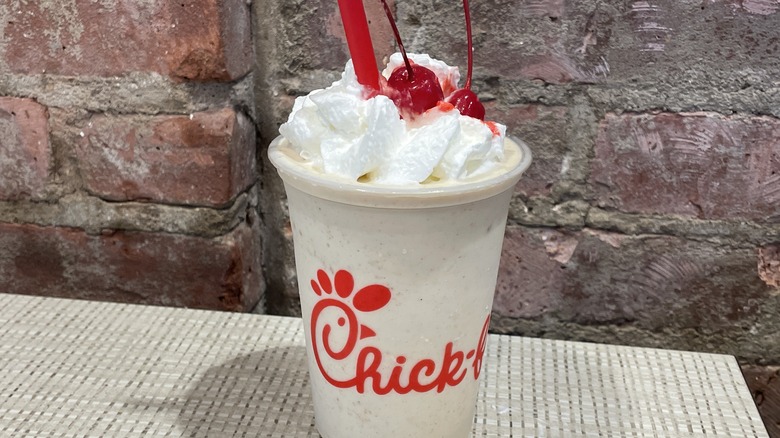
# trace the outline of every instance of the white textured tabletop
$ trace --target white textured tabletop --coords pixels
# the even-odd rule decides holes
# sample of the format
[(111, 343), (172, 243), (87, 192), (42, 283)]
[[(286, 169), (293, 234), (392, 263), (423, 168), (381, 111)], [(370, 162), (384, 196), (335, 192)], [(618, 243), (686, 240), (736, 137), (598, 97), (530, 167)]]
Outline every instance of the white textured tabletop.
[[(0, 294), (0, 437), (316, 437), (308, 388), (302, 325), (299, 319), (256, 315), (68, 300)], [(730, 356), (499, 336), (490, 336), (473, 436), (481, 437), (768, 437), (734, 358)]]

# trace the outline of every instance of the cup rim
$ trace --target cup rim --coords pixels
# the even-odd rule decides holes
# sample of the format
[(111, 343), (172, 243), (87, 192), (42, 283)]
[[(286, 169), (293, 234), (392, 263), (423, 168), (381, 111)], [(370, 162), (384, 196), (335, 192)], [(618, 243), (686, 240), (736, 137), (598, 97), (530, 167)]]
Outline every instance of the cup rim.
[(516, 184), (520, 177), (530, 166), (532, 159), (532, 152), (525, 142), (513, 136), (508, 136), (504, 139), (516, 144), (520, 150), (521, 157), (517, 165), (509, 171), (493, 177), (455, 184), (437, 183), (414, 185), (392, 185), (357, 182), (331, 175), (327, 176), (294, 164), (290, 157), (281, 150), (287, 140), (281, 135), (273, 140), (268, 148), (268, 156), (271, 162), (276, 168), (283, 180), (299, 188), (303, 184), (316, 188), (319, 193), (324, 190), (340, 192), (349, 191), (367, 196), (416, 198), (437, 197), (441, 196), (446, 197), (471, 192), (478, 192), (494, 187), (500, 191), (504, 188)]

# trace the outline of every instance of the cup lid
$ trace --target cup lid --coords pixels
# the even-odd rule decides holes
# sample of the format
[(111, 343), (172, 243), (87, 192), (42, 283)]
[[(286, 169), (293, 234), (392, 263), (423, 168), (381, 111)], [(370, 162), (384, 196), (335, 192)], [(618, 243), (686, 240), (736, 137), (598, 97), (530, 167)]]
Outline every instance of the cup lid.
[(280, 135), (269, 145), (268, 156), (286, 185), (318, 197), (349, 204), (393, 208), (422, 208), (462, 204), (494, 196), (514, 186), (531, 163), (532, 158), (531, 151), (525, 143), (517, 138), (507, 137), (505, 141), (505, 153), (507, 162), (506, 171), (498, 174), (461, 182), (435, 182), (413, 185), (392, 185), (360, 182), (337, 176), (327, 175), (309, 165), (292, 149), (288, 146), (288, 141)]

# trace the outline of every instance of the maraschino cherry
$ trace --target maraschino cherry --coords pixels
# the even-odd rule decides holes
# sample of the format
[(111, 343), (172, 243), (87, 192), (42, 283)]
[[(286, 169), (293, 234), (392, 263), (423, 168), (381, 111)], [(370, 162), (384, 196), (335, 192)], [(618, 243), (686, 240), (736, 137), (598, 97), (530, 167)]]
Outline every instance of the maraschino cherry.
[(401, 52), (405, 65), (395, 69), (387, 80), (387, 84), (391, 90), (387, 93), (399, 109), (402, 116), (412, 118), (435, 106), (440, 101), (444, 100), (444, 95), (437, 77), (433, 71), (420, 65), (414, 65), (409, 61), (394, 19), (386, 0), (381, 0), (385, 11), (394, 33), (395, 38)]
[(471, 89), (473, 62), (473, 49), (471, 24), (468, 0), (463, 0), (466, 26), (468, 54), (468, 64), (467, 79), (464, 87), (453, 92), (446, 100), (454, 106), (461, 114), (475, 118), (480, 120), (484, 120), (485, 114), (485, 109), (475, 93)]

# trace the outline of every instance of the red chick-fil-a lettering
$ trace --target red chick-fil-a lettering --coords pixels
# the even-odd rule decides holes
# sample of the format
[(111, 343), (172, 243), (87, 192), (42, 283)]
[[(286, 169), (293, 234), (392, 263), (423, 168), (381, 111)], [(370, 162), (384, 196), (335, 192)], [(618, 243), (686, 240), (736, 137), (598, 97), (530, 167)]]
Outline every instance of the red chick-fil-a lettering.
[[(335, 273), (335, 281), (331, 282), (329, 276), (322, 269), (317, 272), (317, 280), (312, 280), (312, 289), (320, 298), (313, 308), (310, 322), (311, 346), (317, 367), (325, 380), (333, 386), (344, 389), (353, 388), (359, 393), (372, 392), (379, 395), (392, 393), (405, 394), (412, 392), (422, 393), (432, 391), (443, 392), (448, 387), (458, 386), (470, 373), (476, 381), (479, 377), (486, 346), (490, 315), (485, 318), (477, 345), (473, 349), (466, 351), (456, 349), (454, 342), (449, 342), (443, 346), (439, 357), (422, 359), (412, 362), (404, 356), (385, 357), (374, 342), (365, 339), (377, 337), (376, 331), (359, 323), (358, 312), (373, 312), (383, 307), (390, 301), (391, 293), (388, 288), (376, 284), (364, 287), (356, 293), (349, 304), (354, 282), (350, 273), (344, 269)], [(326, 364), (338, 363), (343, 366), (346, 361), (347, 369), (354, 369), (354, 373), (348, 373), (349, 377), (335, 377)], [(346, 338), (340, 337), (338, 342), (333, 340), (334, 322), (347, 333)], [(383, 375), (381, 370), (388, 368), (387, 362), (392, 362), (389, 374)], [(322, 317), (325, 310), (329, 310), (327, 319)], [(334, 283), (336, 296), (332, 295)]]

